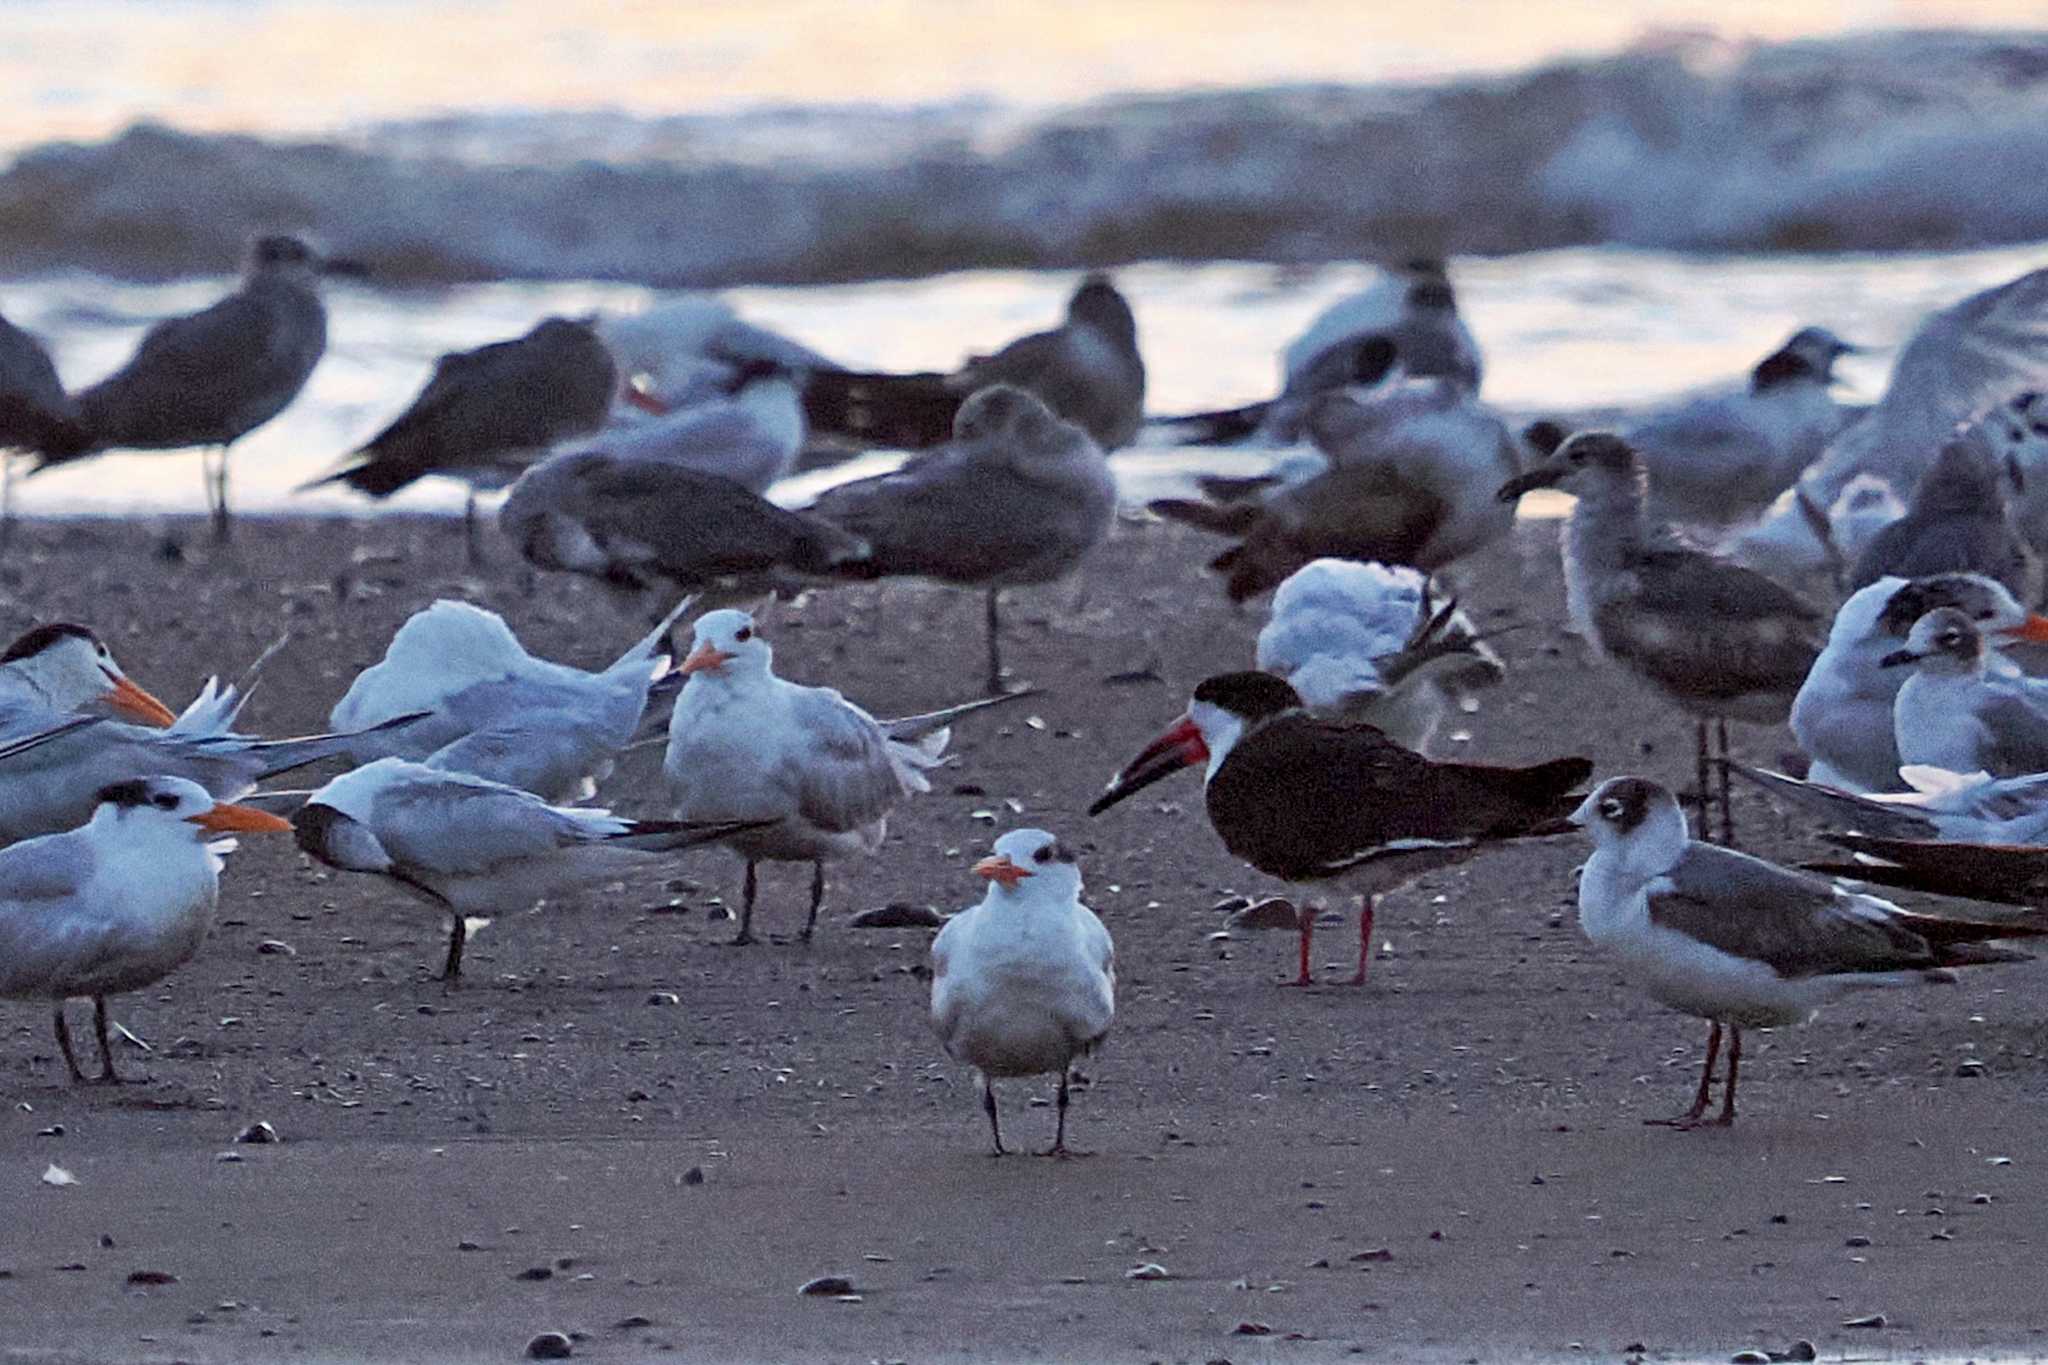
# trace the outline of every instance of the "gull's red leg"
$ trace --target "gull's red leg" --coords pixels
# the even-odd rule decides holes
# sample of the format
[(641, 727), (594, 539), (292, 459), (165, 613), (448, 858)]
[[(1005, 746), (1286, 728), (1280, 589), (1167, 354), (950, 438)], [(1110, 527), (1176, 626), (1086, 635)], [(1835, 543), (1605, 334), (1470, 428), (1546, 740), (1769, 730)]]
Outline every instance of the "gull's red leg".
[[(1705, 1061), (1693, 1104), (1685, 1113), (1671, 1118), (1646, 1120), (1645, 1123), (1654, 1126), (1670, 1126), (1687, 1130), (1698, 1125), (1710, 1102), (1713, 1069), (1718, 1055), (1722, 1037), (1722, 1025), (1717, 1019), (1710, 1022), (1710, 1031)], [(1731, 1049), (1731, 1069), (1734, 1054)]]
[(1728, 1070), (1722, 1112), (1715, 1122), (1718, 1127), (1731, 1125), (1735, 1117), (1735, 1094), (1741, 1049), (1740, 1045), (1741, 1035), (1739, 1026), (1731, 1025), (1729, 1031)]
[(1303, 905), (1298, 913), (1299, 923), (1299, 973), (1297, 979), (1280, 983), (1286, 987), (1307, 987), (1314, 984), (1310, 969), (1311, 947), (1315, 921), (1320, 912), (1319, 907), (1312, 905)]
[(1365, 984), (1375, 916), (1375, 897), (1370, 894), (1361, 895), (1361, 905), (1359, 913), (1359, 953), (1357, 969), (1349, 984), (1359, 986)]

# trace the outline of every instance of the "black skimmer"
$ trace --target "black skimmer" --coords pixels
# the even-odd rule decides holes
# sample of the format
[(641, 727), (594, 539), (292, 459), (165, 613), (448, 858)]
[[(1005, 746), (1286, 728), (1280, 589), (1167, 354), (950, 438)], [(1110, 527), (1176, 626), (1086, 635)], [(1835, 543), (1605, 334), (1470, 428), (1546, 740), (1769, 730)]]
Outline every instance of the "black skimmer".
[[(1360, 950), (1353, 986), (1365, 981), (1376, 898), (1418, 875), (1466, 860), (1498, 842), (1565, 832), (1563, 818), (1578, 801), (1574, 791), (1591, 776), (1591, 761), (1576, 756), (1522, 768), (1434, 761), (1403, 747), (1372, 726), (1314, 718), (1292, 686), (1268, 673), (1242, 672), (1214, 676), (1197, 687), (1186, 713), (1126, 765), (1088, 809), (1094, 816), (1186, 766), (1205, 765), (1205, 803), (1211, 824), (1231, 853), (1263, 872), (1294, 883), (1337, 882), (1360, 894)], [(1300, 971), (1293, 985), (1311, 985), (1310, 954), (1315, 911), (1309, 907), (1300, 916)]]
[(1817, 875), (1790, 869), (1726, 848), (1691, 840), (1677, 799), (1657, 782), (1622, 776), (1602, 783), (1573, 816), (1593, 837), (1594, 853), (1581, 870), (1578, 894), (1580, 928), (1661, 1003), (1711, 1022), (1706, 1059), (1693, 1103), (1682, 1115), (1656, 1122), (1687, 1129), (1704, 1123), (1724, 1028), (1727, 1034), (1727, 1077), (1718, 1126), (1734, 1121), (1742, 1030), (1804, 1024), (1827, 1001), (1847, 991), (1950, 981), (1949, 967), (2027, 960), (2024, 953), (1983, 946), (1990, 940), (2048, 934), (2048, 925), (1975, 923), (1914, 914), (1878, 898), (1853, 892)]
[[(1823, 620), (1814, 608), (1769, 578), (1688, 544), (1645, 513), (1643, 470), (1631, 446), (1615, 434), (1588, 431), (1565, 440), (1546, 461), (1502, 486), (1498, 497), (1509, 504), (1535, 488), (1560, 487), (1578, 496), (1563, 535), (1567, 604), (1574, 627), (1599, 654), (1617, 663), (1696, 720), (1696, 772), (1702, 833), (1706, 833), (1713, 780), (1708, 741), (1708, 723), (1716, 725), (1721, 758), (1728, 756), (1727, 721), (1773, 724), (1783, 721), (1822, 646)], [(1725, 768), (1720, 777), (1723, 840), (1733, 840), (1732, 807)]]

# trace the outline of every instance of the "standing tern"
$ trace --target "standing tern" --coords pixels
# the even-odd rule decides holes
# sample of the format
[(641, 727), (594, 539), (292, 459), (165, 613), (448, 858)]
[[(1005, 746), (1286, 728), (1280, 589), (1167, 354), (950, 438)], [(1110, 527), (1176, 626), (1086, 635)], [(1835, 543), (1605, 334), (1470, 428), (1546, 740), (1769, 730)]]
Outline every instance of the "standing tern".
[(407, 409), (346, 459), (342, 468), (305, 486), (337, 482), (381, 500), (422, 478), (436, 474), (459, 479), (469, 486), (464, 521), (471, 563), (481, 556), (475, 515), (477, 489), (507, 486), (557, 442), (597, 430), (607, 418), (619, 377), (613, 357), (589, 322), (549, 316), (520, 337), (438, 357), (429, 380)]
[(828, 370), (811, 374), (805, 393), (806, 417), (813, 432), (852, 438), (867, 444), (920, 449), (953, 436), (955, 416), (970, 395), (993, 384), (1007, 384), (1029, 391), (1063, 419), (1084, 429), (1103, 450), (1115, 450), (1131, 442), (1142, 421), (1145, 375), (1131, 306), (1106, 275), (1089, 275), (1073, 293), (1061, 326), (1015, 340), (992, 355), (972, 358), (957, 372), (897, 375)]
[(299, 848), (336, 869), (382, 875), (450, 917), (450, 935), (441, 980), (459, 982), (469, 915), (515, 911), (562, 890), (603, 883), (636, 858), (670, 854), (746, 830), (746, 821), (641, 821), (617, 817), (604, 809), (554, 806), (533, 794), (500, 782), (387, 757), (337, 777), (313, 793), (291, 818)]
[[(1706, 1060), (1692, 1106), (1672, 1119), (1650, 1121), (1680, 1128), (1733, 1123), (1743, 1029), (1804, 1024), (1826, 1002), (1851, 990), (1953, 981), (1949, 967), (2025, 960), (2026, 954), (1984, 946), (1986, 940), (2043, 934), (2048, 926), (1972, 923), (1910, 913), (1876, 897), (1851, 892), (1829, 880), (1688, 838), (1683, 811), (1670, 791), (1648, 779), (1618, 776), (1603, 783), (1572, 815), (1591, 835), (1595, 850), (1581, 871), (1578, 894), (1580, 926), (1588, 938), (1614, 955), (1627, 973), (1662, 1004), (1710, 1021)], [(1724, 1028), (1728, 1038), (1726, 1086), (1719, 1118), (1705, 1120)]]
[[(228, 469), (232, 443), (277, 415), (297, 397), (326, 349), (326, 314), (315, 282), (322, 273), (357, 273), (355, 264), (324, 258), (299, 237), (263, 236), (253, 243), (241, 288), (202, 312), (158, 322), (147, 331), (131, 359), (117, 372), (77, 395), (80, 423), (93, 437), (90, 450), (218, 447), (218, 460), (204, 471), (216, 539), (229, 536)], [(45, 449), (40, 469), (79, 457), (79, 453)]]
[(1915, 667), (1894, 699), (1894, 736), (1902, 762), (1966, 773), (1982, 771), (1999, 778), (2048, 772), (2048, 698), (2010, 685), (1992, 676), (1984, 637), (1968, 614), (1954, 607), (1939, 607), (1917, 620), (1904, 645), (1879, 661), (1885, 668)]
[(2042, 562), (2017, 525), (2017, 500), (2024, 477), (2014, 462), (1996, 448), (1989, 432), (1973, 429), (1948, 442), (1918, 484), (1903, 516), (1877, 531), (1851, 569), (1850, 586), (1857, 589), (1888, 575), (1909, 578), (1944, 572), (1979, 572), (1997, 580), (2023, 602), (2034, 603), (2042, 596)]
[[(1499, 497), (1509, 503), (1536, 487), (1563, 487), (1578, 499), (1564, 526), (1563, 551), (1567, 604), (1574, 627), (1600, 655), (1612, 660), (1696, 720), (1696, 778), (1704, 834), (1712, 784), (1707, 724), (1715, 722), (1722, 760), (1728, 757), (1727, 720), (1773, 725), (1784, 720), (1821, 647), (1821, 619), (1813, 607), (1762, 575), (1689, 545), (1646, 514), (1643, 470), (1631, 446), (1613, 434), (1592, 431), (1566, 439), (1548, 461), (1502, 486)], [(1720, 778), (1723, 841), (1733, 840), (1732, 804), (1725, 767)]]
[(951, 444), (918, 457), (896, 472), (831, 488), (806, 509), (868, 545), (868, 554), (838, 564), (834, 572), (853, 579), (910, 574), (985, 589), (989, 691), (996, 694), (1004, 688), (999, 639), (998, 596), (1003, 586), (1049, 582), (1065, 577), (1107, 536), (1115, 517), (1117, 490), (1100, 447), (1079, 426), (1061, 419), (1032, 393), (1001, 384), (976, 392), (958, 411)]
[(1413, 569), (1325, 558), (1314, 560), (1290, 576), (1274, 594), (1270, 619), (1257, 638), (1257, 669), (1282, 677), (1301, 695), (1312, 714), (1373, 724), (1405, 748), (1426, 751), (1448, 706), (1475, 689), (1498, 684), (1505, 668), (1454, 601), (1434, 607), (1427, 578)]
[(415, 614), (399, 628), (381, 661), (357, 676), (329, 716), (334, 730), (359, 730), (409, 713), (428, 712), (427, 717), (405, 727), (364, 735), (349, 752), (358, 764), (382, 757), (399, 757), (501, 781), (557, 803), (589, 800), (641, 725), (651, 687), (669, 669), (668, 630), (691, 604), (687, 598), (600, 673), (539, 659), (527, 651), (500, 615), (471, 604), (444, 599)]
[(1080, 900), (1082, 881), (1075, 855), (1047, 831), (1020, 828), (997, 839), (992, 855), (974, 864), (973, 872), (990, 883), (983, 901), (949, 918), (932, 943), (931, 1021), (949, 1056), (977, 1068), (995, 1156), (1005, 1155), (992, 1080), (1058, 1072), (1056, 1138), (1044, 1155), (1064, 1156), (1071, 1065), (1096, 1049), (1106, 1037), (1114, 1016), (1114, 945), (1101, 920)]
[[(1205, 803), (1210, 822), (1230, 852), (1259, 870), (1290, 882), (1337, 882), (1360, 894), (1360, 949), (1353, 986), (1365, 981), (1377, 897), (1426, 872), (1463, 862), (1501, 841), (1555, 834), (1593, 768), (1585, 758), (1571, 757), (1523, 768), (1436, 762), (1403, 747), (1372, 726), (1310, 717), (1294, 688), (1267, 673), (1243, 672), (1210, 677), (1197, 688), (1186, 712), (1114, 777), (1088, 811), (1099, 813), (1185, 767), (1205, 764)], [(1300, 971), (1292, 986), (1311, 985), (1310, 954), (1315, 912), (1300, 915)]]
[(106, 997), (136, 991), (162, 980), (196, 955), (212, 923), (218, 895), (218, 875), (235, 833), (289, 831), (289, 823), (265, 812), (215, 801), (202, 787), (179, 778), (158, 776), (114, 782), (95, 794), (90, 821), (81, 827), (0, 848), (0, 999), (53, 1001), (55, 1036), (73, 1082), (84, 1081), (65, 1020), (64, 1001), (91, 998), (101, 1061), (100, 1083), (118, 1083), (110, 1046)]
[(749, 612), (723, 608), (700, 617), (693, 626), (693, 648), (679, 668), (686, 680), (672, 712), (664, 769), (674, 814), (685, 821), (771, 821), (723, 840), (745, 861), (743, 906), (735, 944), (751, 944), (757, 865), (764, 861), (812, 863), (810, 910), (799, 938), (809, 943), (823, 902), (825, 862), (877, 851), (883, 839), (888, 815), (904, 797), (931, 789), (924, 772), (938, 765), (951, 733), (944, 723), (970, 711), (1023, 695), (1018, 693), (895, 721), (879, 721), (831, 689), (790, 683), (772, 672), (773, 650)]

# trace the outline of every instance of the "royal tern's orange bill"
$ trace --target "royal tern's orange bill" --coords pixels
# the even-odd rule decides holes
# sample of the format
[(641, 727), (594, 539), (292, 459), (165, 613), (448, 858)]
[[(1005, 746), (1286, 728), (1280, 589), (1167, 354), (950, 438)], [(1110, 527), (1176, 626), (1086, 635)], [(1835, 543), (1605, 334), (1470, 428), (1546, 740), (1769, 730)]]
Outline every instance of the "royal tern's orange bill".
[(681, 675), (689, 675), (702, 671), (719, 669), (735, 655), (717, 648), (707, 641), (699, 644), (683, 662), (677, 671)]
[(200, 814), (188, 817), (188, 821), (212, 833), (238, 833), (291, 832), (293, 827), (289, 820), (248, 806), (230, 803), (221, 803)]
[(1014, 888), (1018, 883), (1035, 874), (1019, 866), (1007, 855), (993, 855), (973, 864), (973, 874), (1001, 884), (1006, 888)]
[(158, 699), (128, 678), (124, 676), (115, 679), (113, 688), (106, 698), (107, 706), (132, 719), (156, 726), (168, 726), (175, 721), (176, 715)]

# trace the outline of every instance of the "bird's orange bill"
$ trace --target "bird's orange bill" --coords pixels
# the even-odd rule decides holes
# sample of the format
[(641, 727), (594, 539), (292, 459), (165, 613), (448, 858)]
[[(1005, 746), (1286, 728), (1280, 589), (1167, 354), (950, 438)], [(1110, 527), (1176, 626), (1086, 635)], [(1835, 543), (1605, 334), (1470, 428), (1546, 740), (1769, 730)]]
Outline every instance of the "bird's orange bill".
[(1205, 763), (1211, 756), (1198, 728), (1190, 717), (1184, 716), (1139, 753), (1113, 780), (1089, 808), (1089, 815), (1096, 815), (1141, 790), (1185, 767)]
[(719, 669), (735, 655), (718, 649), (707, 641), (698, 645), (676, 670), (679, 675), (687, 676), (702, 671)]
[(1013, 889), (1018, 883), (1034, 874), (1014, 863), (1008, 855), (992, 855), (974, 864), (972, 870), (974, 874), (1001, 884), (1007, 889)]
[(247, 806), (221, 802), (202, 814), (186, 817), (188, 821), (211, 833), (225, 834), (231, 833), (291, 832), (293, 828), (291, 822), (278, 816)]
[(124, 676), (115, 679), (112, 690), (105, 699), (107, 705), (119, 713), (132, 719), (156, 726), (168, 726), (175, 721), (176, 715), (158, 699), (128, 678)]
[(2040, 615), (2030, 615), (2026, 621), (2016, 626), (2001, 629), (1998, 633), (2007, 639), (2036, 643), (2048, 643), (2048, 618)]

